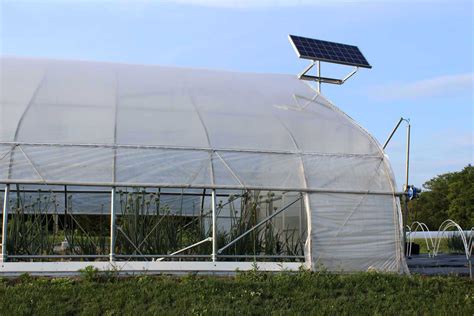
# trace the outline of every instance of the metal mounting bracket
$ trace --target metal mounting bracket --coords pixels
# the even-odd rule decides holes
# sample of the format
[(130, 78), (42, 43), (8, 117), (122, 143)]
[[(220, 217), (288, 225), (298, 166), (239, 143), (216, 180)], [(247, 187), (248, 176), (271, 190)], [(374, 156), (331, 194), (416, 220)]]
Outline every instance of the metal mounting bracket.
[[(341, 79), (325, 77), (321, 77), (321, 65), (319, 60), (314, 60), (297, 76), (301, 80), (314, 81), (318, 83), (318, 91), (320, 94), (321, 88), (321, 83), (328, 83), (333, 84), (342, 85), (358, 71), (359, 67), (356, 66), (348, 75)], [(315, 66), (317, 66), (317, 71), (318, 75), (316, 76), (306, 74)]]

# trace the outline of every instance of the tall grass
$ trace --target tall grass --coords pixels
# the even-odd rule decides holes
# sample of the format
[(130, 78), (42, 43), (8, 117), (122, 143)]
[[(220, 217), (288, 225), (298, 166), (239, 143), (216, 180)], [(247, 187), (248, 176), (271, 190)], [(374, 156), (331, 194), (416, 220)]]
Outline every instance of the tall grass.
[[(110, 252), (110, 215), (83, 215), (75, 213), (73, 194), (69, 194), (65, 202), (66, 210), (59, 204), (57, 196), (51, 192), (39, 191), (28, 196), (17, 189), (17, 194), (10, 202), (12, 215), (8, 222), (8, 254), (13, 255), (106, 255)], [(163, 202), (161, 191), (153, 192), (142, 189), (118, 190), (115, 203), (117, 208), (115, 254), (120, 255), (130, 255), (139, 260), (151, 255), (167, 255), (212, 236), (211, 223), (212, 210), (204, 209), (193, 215), (183, 207), (182, 195), (180, 205), (171, 206)], [(263, 219), (277, 210), (276, 203), (282, 199), (283, 195), (255, 190), (242, 192), (237, 195), (230, 195), (225, 202), (221, 201), (216, 205), (218, 222), (223, 221), (223, 210), (229, 210), (230, 214), (226, 215), (229, 225), (218, 224), (217, 241), (219, 249), (253, 227)], [(222, 255), (265, 256), (303, 256), (304, 239), (305, 233), (293, 228), (277, 226), (273, 218), (224, 251)], [(182, 255), (201, 255), (210, 256), (212, 249), (212, 242), (207, 242), (179, 254)], [(241, 260), (252, 260), (250, 257)], [(82, 260), (97, 260), (91, 258)]]
[[(161, 203), (161, 193), (150, 193), (143, 190), (136, 189), (131, 192), (122, 191), (118, 191), (120, 211), (117, 221), (117, 231), (116, 252), (121, 254), (144, 255), (153, 255), (168, 254), (181, 249), (206, 238), (207, 234), (198, 221), (192, 221), (192, 218), (184, 215), (182, 210), (171, 210), (168, 204)], [(188, 250), (188, 254), (196, 253), (199, 248)]]
[[(254, 230), (232, 246), (225, 250), (224, 254), (231, 255), (252, 255), (256, 256), (260, 255), (275, 256), (279, 255), (296, 256), (303, 255), (304, 243), (304, 232), (299, 232), (295, 229), (280, 229), (276, 228), (274, 222), (274, 217), (259, 228)], [(231, 227), (229, 232), (220, 232), (224, 235), (220, 242), (220, 247), (240, 236), (260, 222), (263, 218), (272, 214), (277, 208), (273, 206), (275, 201), (281, 199), (281, 196), (276, 196), (274, 192), (268, 192), (265, 194), (258, 190), (248, 191), (239, 198), (232, 197), (228, 198), (230, 203)], [(240, 205), (235, 206), (237, 200)]]
[(54, 245), (58, 238), (58, 234), (55, 232), (51, 233), (50, 228), (52, 225), (52, 217), (47, 213), (57, 214), (58, 210), (58, 206), (56, 196), (50, 193), (46, 194), (39, 192), (35, 195), (31, 195), (21, 194), (17, 188), (17, 194), (14, 200), (9, 201), (11, 208), (11, 217), (8, 222), (7, 231), (7, 253), (13, 255), (29, 255), (38, 254), (43, 255), (53, 253)]
[[(110, 216), (79, 215), (74, 212), (72, 195), (68, 195), (67, 210), (67, 214), (65, 217), (63, 227), (64, 239), (67, 241), (68, 247), (62, 251), (66, 254), (79, 255), (105, 255), (109, 253), (110, 230), (109, 226), (110, 220)], [(104, 205), (100, 205), (102, 209), (101, 213), (103, 214)]]

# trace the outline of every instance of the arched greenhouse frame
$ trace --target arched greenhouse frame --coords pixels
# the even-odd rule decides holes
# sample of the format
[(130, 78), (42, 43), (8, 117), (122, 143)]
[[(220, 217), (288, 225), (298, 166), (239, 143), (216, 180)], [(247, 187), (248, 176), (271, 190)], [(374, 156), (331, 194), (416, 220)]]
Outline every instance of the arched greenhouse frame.
[(0, 274), (31, 273), (72, 273), (91, 265), (103, 270), (116, 269), (125, 273), (156, 272), (228, 272), (256, 268), (271, 271), (306, 268), (345, 272), (375, 270), (402, 273), (408, 272), (402, 250), (402, 229), (399, 196), (389, 161), (377, 141), (364, 129), (320, 94), (292, 75), (244, 73), (154, 66), (5, 57), (1, 59), (0, 122), (0, 181), (2, 209), (2, 250)]

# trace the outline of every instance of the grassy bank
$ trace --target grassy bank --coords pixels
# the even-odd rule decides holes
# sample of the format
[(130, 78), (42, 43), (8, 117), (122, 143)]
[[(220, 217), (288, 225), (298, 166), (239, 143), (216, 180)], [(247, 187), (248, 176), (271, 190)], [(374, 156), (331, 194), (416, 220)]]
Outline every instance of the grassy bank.
[(112, 276), (100, 277), (92, 271), (77, 279), (51, 279), (23, 276), (17, 279), (3, 279), (0, 284), (0, 315), (27, 315), (36, 314), (49, 315), (82, 314), (86, 315), (175, 314), (241, 313), (250, 314), (372, 314), (395, 315), (405, 314), (474, 315), (474, 282), (464, 278), (450, 277), (427, 277), (415, 276), (411, 277), (373, 273), (366, 273), (347, 275), (301, 272), (296, 274), (282, 273), (273, 275), (256, 272), (240, 274), (233, 278), (189, 276), (179, 278), (164, 276), (146, 276), (118, 279)]

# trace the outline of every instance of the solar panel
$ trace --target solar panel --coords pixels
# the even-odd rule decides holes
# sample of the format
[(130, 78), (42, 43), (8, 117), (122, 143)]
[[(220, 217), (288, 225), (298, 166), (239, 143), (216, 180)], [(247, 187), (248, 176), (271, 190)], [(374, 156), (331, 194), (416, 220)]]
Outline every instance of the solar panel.
[(302, 37), (293, 35), (289, 35), (290, 41), (295, 49), (299, 58), (335, 63), (366, 68), (373, 68), (371, 66), (362, 54), (357, 46), (355, 46), (337, 43)]

